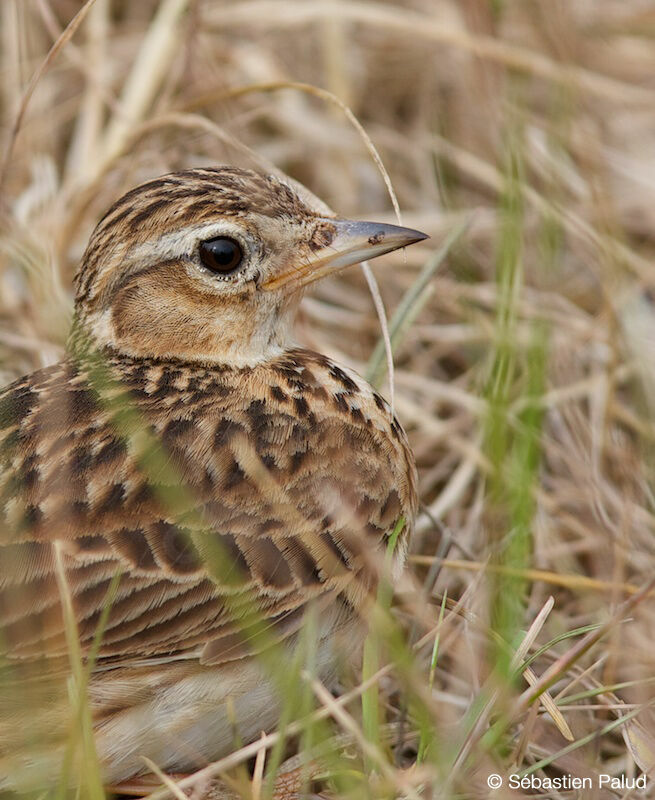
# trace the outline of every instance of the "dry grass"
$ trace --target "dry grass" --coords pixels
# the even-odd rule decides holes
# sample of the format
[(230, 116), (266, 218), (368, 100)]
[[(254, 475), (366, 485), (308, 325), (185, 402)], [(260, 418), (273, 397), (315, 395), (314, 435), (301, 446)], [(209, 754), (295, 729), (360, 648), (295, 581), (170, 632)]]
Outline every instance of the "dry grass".
[[(377, 776), (338, 785), (352, 796), (486, 797), (489, 773), (561, 776), (635, 775), (655, 767), (655, 600), (637, 594), (655, 575), (655, 308), (653, 304), (655, 225), (655, 12), (649, 0), (415, 0), (380, 2), (165, 0), (95, 0), (73, 37), (58, 38), (83, 5), (77, 0), (4, 0), (0, 6), (0, 143), (7, 156), (0, 202), (0, 376), (4, 382), (60, 357), (71, 312), (71, 277), (95, 220), (116, 197), (142, 179), (189, 165), (225, 163), (279, 169), (301, 181), (343, 215), (393, 221), (393, 209), (383, 179), (356, 128), (339, 106), (291, 84), (307, 83), (331, 92), (353, 111), (378, 150), (392, 180), (405, 224), (429, 231), (432, 242), (380, 260), (374, 269), (390, 317), (448, 233), (470, 220), (470, 226), (419, 292), (395, 334), (395, 406), (411, 437), (420, 472), (422, 502), (409, 573), (394, 603), (410, 652), (391, 629), (380, 657), (380, 729), (377, 743), (363, 737), (358, 691), (338, 706), (307, 676), (308, 686)], [(365, 371), (380, 335), (375, 310), (363, 274), (355, 270), (317, 286), (304, 303), (297, 334), (304, 343)], [(546, 789), (541, 797), (647, 797), (652, 791), (605, 788), (596, 795)], [(412, 768), (421, 739), (422, 763)]]

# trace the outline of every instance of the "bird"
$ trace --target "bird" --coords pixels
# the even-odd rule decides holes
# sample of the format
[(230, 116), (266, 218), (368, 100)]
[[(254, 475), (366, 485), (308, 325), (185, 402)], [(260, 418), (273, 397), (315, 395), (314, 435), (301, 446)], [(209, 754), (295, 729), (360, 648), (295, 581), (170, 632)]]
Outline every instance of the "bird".
[(74, 280), (74, 315), (65, 358), (12, 382), (0, 395), (0, 789), (52, 786), (61, 768), (72, 711), (66, 681), (75, 647), (88, 671), (86, 689), (94, 747), (104, 783), (115, 786), (147, 771), (144, 756), (169, 773), (188, 773), (232, 751), (236, 738), (248, 743), (276, 725), (281, 703), (264, 656), (279, 646), (288, 654), (298, 642), (308, 612), (316, 615), (316, 675), (327, 684), (333, 683), (340, 658), (357, 651), (366, 635), (365, 607), (379, 581), (381, 559), (395, 526), (402, 526), (394, 552), (394, 577), (402, 567), (417, 507), (416, 467), (405, 432), (383, 397), (352, 369), (294, 343), (293, 322), (306, 286), (349, 266), (428, 238), (419, 231), (387, 224), (343, 219), (286, 178), (224, 165), (190, 169), (161, 176), (128, 191), (102, 217), (91, 236)]

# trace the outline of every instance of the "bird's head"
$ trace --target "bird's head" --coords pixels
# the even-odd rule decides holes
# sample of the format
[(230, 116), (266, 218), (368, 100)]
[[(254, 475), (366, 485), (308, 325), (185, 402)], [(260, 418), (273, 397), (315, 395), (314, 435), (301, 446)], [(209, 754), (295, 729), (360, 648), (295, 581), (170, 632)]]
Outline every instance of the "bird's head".
[(427, 238), (424, 233), (396, 226), (338, 219), (317, 201), (312, 202), (278, 179), (240, 168), (199, 168), (164, 176), (129, 191), (107, 212), (92, 234), (76, 279), (76, 315), (83, 330), (101, 347), (108, 346), (131, 356), (172, 357), (239, 366), (252, 365), (277, 355), (288, 343), (293, 318), (305, 285), (350, 265)]

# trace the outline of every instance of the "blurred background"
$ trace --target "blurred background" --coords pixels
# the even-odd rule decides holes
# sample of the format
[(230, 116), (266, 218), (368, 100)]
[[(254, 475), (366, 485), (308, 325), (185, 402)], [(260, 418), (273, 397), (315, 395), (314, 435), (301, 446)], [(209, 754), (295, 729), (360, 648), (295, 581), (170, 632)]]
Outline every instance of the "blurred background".
[[(394, 222), (393, 203), (369, 145), (376, 147), (395, 191), (404, 224), (430, 233), (430, 241), (373, 263), (390, 324), (395, 356), (395, 406), (416, 453), (423, 509), (417, 521), (408, 575), (399, 589), (395, 613), (414, 646), (415, 668), (423, 677), (432, 729), (420, 785), (442, 787), (445, 796), (487, 797), (490, 772), (548, 776), (636, 775), (655, 766), (655, 600), (650, 594), (627, 612), (620, 607), (655, 575), (655, 419), (655, 4), (650, 0), (342, 0), (139, 0), (2, 0), (0, 7), (0, 383), (61, 358), (72, 311), (71, 280), (92, 227), (113, 201), (140, 181), (179, 168), (222, 163), (283, 172), (301, 182), (343, 216)], [(362, 272), (353, 270), (315, 286), (303, 304), (296, 332), (301, 343), (331, 355), (375, 380), (390, 397), (374, 303)], [(409, 767), (420, 749), (410, 718), (387, 757), (395, 770)], [(392, 675), (381, 684), (386, 718), (397, 725), (407, 717), (401, 684)], [(417, 621), (403, 598), (423, 588), (434, 626)], [(530, 704), (522, 693), (547, 672), (553, 679), (543, 701)], [(606, 786), (597, 797), (626, 796)], [(575, 796), (547, 789), (543, 797)], [(630, 796), (655, 796), (637, 788)]]

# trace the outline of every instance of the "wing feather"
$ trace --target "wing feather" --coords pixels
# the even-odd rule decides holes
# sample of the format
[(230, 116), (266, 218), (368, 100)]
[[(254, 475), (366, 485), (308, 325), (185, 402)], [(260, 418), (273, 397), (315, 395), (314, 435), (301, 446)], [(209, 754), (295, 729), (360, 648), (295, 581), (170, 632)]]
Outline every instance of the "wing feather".
[(373, 391), (318, 355), (298, 350), (259, 370), (215, 370), (200, 366), (133, 361), (112, 355), (109, 366), (146, 439), (137, 447), (122, 431), (115, 404), (102, 400), (88, 371), (69, 360), (19, 380), (0, 394), (0, 497), (4, 527), (0, 543), (0, 621), (3, 649), (10, 660), (65, 655), (66, 645), (52, 546), (60, 541), (83, 648), (91, 646), (113, 576), (121, 574), (98, 654), (101, 662), (193, 653), (209, 664), (240, 657), (252, 646), (247, 629), (254, 605), (277, 639), (295, 635), (308, 600), (329, 605), (354, 593), (344, 588), (358, 581), (360, 595), (372, 585), (371, 554), (380, 551), (384, 536), (399, 516), (413, 517), (416, 501), (413, 464), (401, 429)]

